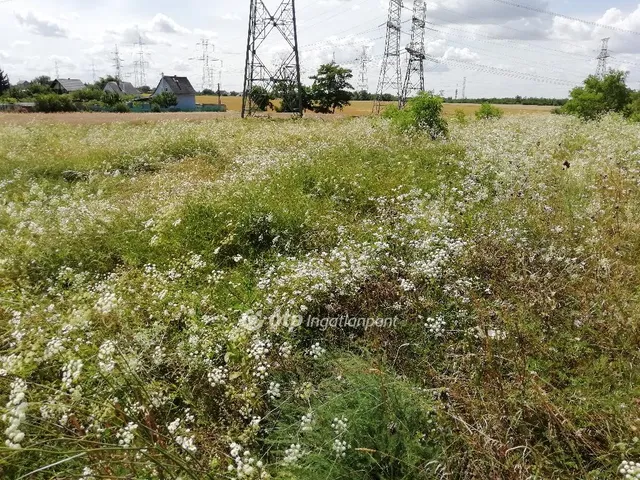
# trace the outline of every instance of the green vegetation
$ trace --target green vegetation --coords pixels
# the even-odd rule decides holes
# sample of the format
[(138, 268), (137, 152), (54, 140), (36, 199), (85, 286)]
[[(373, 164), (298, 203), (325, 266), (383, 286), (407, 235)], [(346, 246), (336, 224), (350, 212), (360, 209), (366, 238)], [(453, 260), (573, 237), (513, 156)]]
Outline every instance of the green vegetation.
[(10, 89), (11, 86), (10, 83), (8, 75), (1, 69), (0, 70), (0, 96)]
[(71, 95), (60, 95), (53, 93), (38, 95), (35, 100), (36, 108), (38, 112), (50, 113), (57, 112), (71, 112), (77, 110), (75, 106)]
[(351, 70), (341, 67), (333, 62), (329, 64), (324, 64), (319, 67), (316, 75), (310, 77), (313, 81), (310, 91), (310, 99), (311, 107), (315, 112), (322, 113), (335, 113), (336, 109), (341, 110), (344, 106), (349, 105), (349, 101), (351, 97), (349, 90), (353, 89), (349, 82), (353, 75)]
[(570, 100), (562, 107), (562, 112), (580, 117), (584, 120), (596, 120), (611, 112), (621, 113), (634, 120), (640, 117), (640, 104), (636, 101), (639, 94), (626, 86), (627, 73), (619, 71), (612, 71), (603, 78), (589, 76), (584, 82), (584, 86), (572, 90)]
[(480, 108), (475, 114), (477, 120), (481, 120), (498, 119), (504, 115), (504, 111), (492, 105), (487, 103), (483, 103)]
[(400, 131), (405, 133), (418, 132), (425, 132), (429, 133), (432, 139), (446, 137), (448, 133), (448, 128), (447, 123), (442, 115), (443, 109), (443, 99), (426, 92), (421, 92), (416, 96), (409, 99), (406, 106), (400, 110), (395, 104), (390, 106), (383, 112), (383, 116), (390, 119), (395, 127)]
[(153, 105), (157, 105), (161, 108), (170, 108), (176, 106), (178, 102), (177, 96), (172, 92), (163, 92), (159, 94), (152, 97), (151, 102)]
[[(391, 121), (367, 118), (330, 122), (308, 120), (169, 122), (95, 125), (38, 124), (0, 125), (0, 322), (0, 478), (87, 478), (398, 479), (616, 479), (622, 461), (639, 461), (640, 375), (638, 282), (640, 275), (640, 246), (637, 217), (640, 207), (638, 126), (612, 114), (595, 123), (558, 115), (503, 118), (495, 121), (450, 122), (448, 140), (433, 140), (422, 119), (406, 134)], [(441, 99), (423, 93), (405, 110), (416, 118), (435, 120)], [(375, 326), (348, 319), (385, 319)]]

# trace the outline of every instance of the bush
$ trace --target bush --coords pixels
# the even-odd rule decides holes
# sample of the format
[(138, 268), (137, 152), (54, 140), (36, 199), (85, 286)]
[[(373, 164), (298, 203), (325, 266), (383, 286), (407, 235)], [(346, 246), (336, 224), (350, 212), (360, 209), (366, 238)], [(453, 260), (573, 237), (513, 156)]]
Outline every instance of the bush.
[(103, 96), (103, 92), (97, 88), (89, 87), (75, 92), (74, 91), (71, 95), (74, 101), (79, 101), (83, 102), (90, 101), (100, 101)]
[(462, 125), (467, 125), (468, 121), (465, 111), (462, 109), (456, 109), (454, 114), (454, 118)]
[(178, 102), (177, 96), (172, 92), (163, 92), (151, 98), (151, 103), (160, 107), (161, 108), (168, 108), (176, 106)]
[(115, 105), (113, 111), (117, 113), (128, 113), (130, 112), (130, 108), (124, 103), (121, 102)]
[(571, 98), (563, 107), (563, 112), (569, 114), (577, 116), (584, 120), (596, 120), (610, 112), (624, 112), (628, 117), (632, 101), (632, 92), (626, 85), (626, 73), (619, 71), (612, 71), (602, 79), (592, 75), (584, 81), (584, 86), (575, 88), (571, 92)]
[(477, 120), (499, 119), (504, 115), (504, 111), (488, 103), (483, 103), (480, 108), (475, 115)]
[(161, 113), (162, 111), (159, 105), (158, 105), (154, 103), (151, 106), (151, 112), (156, 113)]
[(262, 111), (266, 111), (271, 103), (271, 96), (267, 90), (263, 87), (259, 86), (256, 86), (251, 89), (250, 94), (251, 100), (255, 105), (258, 110)]
[(446, 120), (442, 117), (443, 105), (443, 99), (426, 92), (421, 92), (416, 97), (409, 99), (404, 109), (399, 109), (396, 105), (392, 105), (383, 112), (383, 117), (391, 119), (392, 123), (401, 131), (406, 133), (417, 132), (428, 132), (433, 139), (448, 136), (448, 126)]
[(72, 112), (77, 110), (72, 101), (72, 97), (68, 95), (48, 94), (43, 95), (38, 95), (36, 98), (36, 111), (45, 113), (62, 112)]

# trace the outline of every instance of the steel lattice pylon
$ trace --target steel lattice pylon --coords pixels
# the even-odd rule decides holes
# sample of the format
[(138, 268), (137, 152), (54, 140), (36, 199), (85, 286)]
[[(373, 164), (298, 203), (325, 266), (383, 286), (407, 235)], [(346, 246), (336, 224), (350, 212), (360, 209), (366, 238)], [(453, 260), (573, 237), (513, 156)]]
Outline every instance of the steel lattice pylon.
[[(380, 73), (373, 109), (373, 113), (379, 113), (381, 108), (382, 96), (385, 91), (391, 88), (400, 100), (402, 83), (400, 60), (400, 37), (401, 33), (400, 28), (401, 20), (402, 0), (390, 0), (386, 33), (385, 50)], [(395, 72), (391, 70), (395, 68)]]
[(597, 58), (598, 60), (598, 64), (596, 73), (596, 77), (603, 78), (607, 75), (607, 59), (611, 57), (608, 51), (608, 43), (611, 38), (602, 39), (601, 51)]
[(401, 107), (406, 104), (408, 96), (413, 92), (417, 92), (424, 91), (425, 87), (424, 76), (424, 67), (425, 53), (424, 40), (426, 16), (426, 4), (424, 0), (414, 0), (414, 7), (412, 21), (411, 39), (406, 48), (409, 55), (405, 78), (399, 103)]
[[(254, 88), (260, 86), (271, 92), (277, 88), (289, 98), (293, 99), (294, 110), (302, 116), (302, 87), (300, 79), (300, 66), (298, 48), (295, 6), (295, 0), (283, 0), (272, 15), (262, 0), (250, 0), (250, 13), (244, 79), (242, 109), (242, 118), (256, 111), (255, 103), (250, 94)], [(260, 57), (259, 50), (267, 38), (274, 30), (280, 33), (290, 49), (281, 59), (280, 65), (274, 68), (273, 74)]]

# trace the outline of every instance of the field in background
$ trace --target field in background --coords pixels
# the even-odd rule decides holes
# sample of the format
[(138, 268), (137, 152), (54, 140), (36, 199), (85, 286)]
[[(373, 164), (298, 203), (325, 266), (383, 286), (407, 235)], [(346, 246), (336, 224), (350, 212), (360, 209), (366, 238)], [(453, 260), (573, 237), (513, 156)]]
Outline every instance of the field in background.
[[(504, 110), (507, 115), (528, 114), (539, 114), (550, 113), (554, 107), (544, 106), (503, 105), (502, 105), (498, 106)], [(350, 106), (346, 107), (343, 111), (337, 113), (348, 116), (362, 116), (371, 115), (373, 105), (373, 101), (352, 101)], [(473, 115), (480, 107), (476, 104), (445, 104), (443, 113), (447, 116), (452, 116), (457, 109), (462, 109), (469, 115)], [(222, 103), (226, 105), (229, 111), (241, 111), (242, 97), (222, 97)], [(205, 105), (212, 104), (218, 104), (218, 99), (214, 96), (196, 96), (196, 102)]]

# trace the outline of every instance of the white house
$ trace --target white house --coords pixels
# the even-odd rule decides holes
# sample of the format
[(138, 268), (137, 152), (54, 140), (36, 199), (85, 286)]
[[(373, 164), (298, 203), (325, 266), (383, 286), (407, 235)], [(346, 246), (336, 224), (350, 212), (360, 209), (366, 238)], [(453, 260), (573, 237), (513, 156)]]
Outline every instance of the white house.
[(153, 96), (158, 95), (164, 92), (171, 92), (175, 94), (178, 100), (177, 108), (181, 110), (196, 110), (196, 92), (187, 77), (167, 76), (163, 76), (160, 81), (153, 95)]

